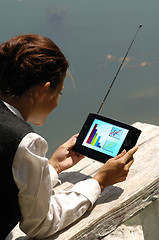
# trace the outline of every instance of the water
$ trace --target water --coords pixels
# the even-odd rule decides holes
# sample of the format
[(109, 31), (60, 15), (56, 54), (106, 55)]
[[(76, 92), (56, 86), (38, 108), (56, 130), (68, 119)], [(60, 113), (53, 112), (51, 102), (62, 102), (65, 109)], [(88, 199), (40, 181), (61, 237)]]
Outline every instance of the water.
[(70, 63), (70, 68), (76, 87), (74, 87), (69, 76), (65, 81), (65, 88), (61, 97), (59, 107), (51, 113), (44, 126), (39, 128), (34, 127), (35, 131), (45, 137), (49, 144), (49, 148), (48, 157), (61, 144), (74, 134), (79, 132), (89, 112), (97, 112), (103, 98), (118, 68), (139, 25), (142, 23), (143, 25), (120, 73), (102, 110), (101, 114), (131, 124), (137, 121), (159, 125), (159, 113), (158, 109), (159, 97), (159, 43), (158, 20), (159, 0), (135, 0), (81, 0), (79, 1), (69, 0), (0, 0), (0, 27), (1, 37), (0, 42), (4, 42), (15, 35), (27, 33), (37, 33), (51, 38), (56, 44), (60, 46)]

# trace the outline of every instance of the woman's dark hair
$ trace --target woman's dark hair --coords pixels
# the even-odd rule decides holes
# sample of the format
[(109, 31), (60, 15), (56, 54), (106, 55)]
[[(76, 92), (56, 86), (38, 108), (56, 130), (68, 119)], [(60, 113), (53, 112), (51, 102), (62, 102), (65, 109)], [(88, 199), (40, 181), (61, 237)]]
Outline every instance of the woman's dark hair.
[(67, 69), (69, 65), (65, 57), (56, 44), (52, 41), (49, 38), (34, 34), (28, 34), (16, 36), (11, 39), (0, 45), (0, 90), (3, 95), (8, 95), (19, 96), (27, 90), (33, 86), (39, 83), (44, 84), (49, 81), (52, 87), (56, 88), (58, 84), (62, 82), (65, 78)]

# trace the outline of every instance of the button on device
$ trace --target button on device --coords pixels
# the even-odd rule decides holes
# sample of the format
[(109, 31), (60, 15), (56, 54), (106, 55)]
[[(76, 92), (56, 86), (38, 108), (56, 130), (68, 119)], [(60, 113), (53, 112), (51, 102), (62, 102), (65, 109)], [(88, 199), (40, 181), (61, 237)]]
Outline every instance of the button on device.
[(127, 139), (124, 144), (124, 146), (128, 147), (131, 143), (131, 140), (129, 139)]

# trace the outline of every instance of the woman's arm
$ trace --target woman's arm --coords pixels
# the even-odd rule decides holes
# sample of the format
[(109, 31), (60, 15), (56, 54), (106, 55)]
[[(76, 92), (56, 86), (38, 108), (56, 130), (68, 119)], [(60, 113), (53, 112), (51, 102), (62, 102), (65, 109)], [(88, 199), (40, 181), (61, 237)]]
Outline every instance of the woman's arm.
[[(93, 179), (86, 180), (75, 184), (73, 188), (66, 192), (54, 195), (52, 187), (54, 181), (54, 186), (58, 181), (58, 176), (55, 170), (48, 164), (48, 160), (45, 156), (47, 149), (47, 144), (45, 140), (35, 133), (30, 133), (23, 138), (16, 152), (13, 164), (13, 175), (16, 183), (19, 189), (18, 197), (21, 214), (21, 222), (20, 227), (28, 236), (44, 238), (51, 235), (67, 226), (76, 220), (84, 214), (90, 206), (94, 204), (101, 192), (98, 182)], [(50, 167), (52, 168), (50, 173)]]

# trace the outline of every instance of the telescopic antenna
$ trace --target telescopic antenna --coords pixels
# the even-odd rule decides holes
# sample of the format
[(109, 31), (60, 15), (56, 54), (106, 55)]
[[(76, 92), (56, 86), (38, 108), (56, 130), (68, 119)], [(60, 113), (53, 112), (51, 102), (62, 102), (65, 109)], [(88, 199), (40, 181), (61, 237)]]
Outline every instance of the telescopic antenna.
[(134, 42), (139, 31), (142, 26), (142, 24), (140, 24), (136, 33), (127, 51), (120, 65), (114, 78), (105, 96), (101, 104), (97, 113), (98, 114), (99, 114), (103, 106), (106, 99), (107, 98), (110, 91), (118, 75), (125, 60), (133, 44), (133, 42)]

